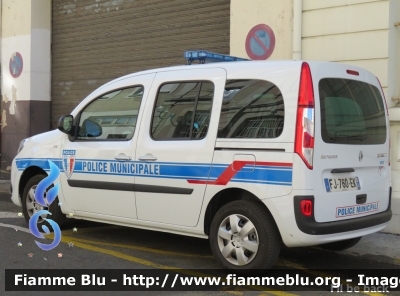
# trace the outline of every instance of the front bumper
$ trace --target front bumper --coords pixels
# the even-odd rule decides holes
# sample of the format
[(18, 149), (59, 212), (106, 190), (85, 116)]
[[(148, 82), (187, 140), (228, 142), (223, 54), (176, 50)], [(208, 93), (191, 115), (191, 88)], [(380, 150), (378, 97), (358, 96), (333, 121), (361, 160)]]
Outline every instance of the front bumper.
[(12, 163), (11, 170), (11, 199), (14, 204), (18, 206), (22, 206), (22, 205), (19, 194), (19, 189), (18, 191), (19, 185), (19, 181), (21, 177), (22, 173), (22, 172), (17, 169), (16, 162), (15, 158)]

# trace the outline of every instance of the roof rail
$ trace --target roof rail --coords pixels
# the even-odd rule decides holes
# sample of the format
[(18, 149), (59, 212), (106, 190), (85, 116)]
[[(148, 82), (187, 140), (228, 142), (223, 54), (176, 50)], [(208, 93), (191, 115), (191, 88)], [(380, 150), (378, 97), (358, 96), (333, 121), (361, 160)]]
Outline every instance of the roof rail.
[(249, 61), (249, 59), (246, 59), (232, 56), (214, 53), (203, 50), (194, 50), (190, 51), (186, 51), (184, 54), (184, 57), (187, 61), (187, 65), (191, 65), (193, 61), (198, 60), (200, 64), (210, 63), (215, 62), (220, 62), (241, 61)]

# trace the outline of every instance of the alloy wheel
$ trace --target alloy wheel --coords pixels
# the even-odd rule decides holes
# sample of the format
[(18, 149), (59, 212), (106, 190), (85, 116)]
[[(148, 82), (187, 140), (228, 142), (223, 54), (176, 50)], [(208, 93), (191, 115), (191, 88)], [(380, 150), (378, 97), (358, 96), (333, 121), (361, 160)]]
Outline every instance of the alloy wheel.
[(225, 218), (219, 226), (218, 235), (218, 245), (222, 255), (230, 263), (237, 266), (243, 266), (249, 264), (255, 257), (258, 251), (259, 243), (257, 231), (253, 223), (245, 216), (237, 214), (233, 214)]

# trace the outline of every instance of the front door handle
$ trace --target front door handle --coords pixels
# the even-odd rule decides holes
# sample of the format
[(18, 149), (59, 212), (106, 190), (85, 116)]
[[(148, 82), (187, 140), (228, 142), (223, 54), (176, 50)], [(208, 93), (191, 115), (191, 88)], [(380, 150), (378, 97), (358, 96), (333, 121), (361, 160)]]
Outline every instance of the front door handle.
[(157, 157), (156, 157), (151, 154), (147, 154), (144, 156), (140, 156), (137, 158), (141, 161), (156, 161), (157, 159)]
[(116, 156), (115, 157), (116, 160), (127, 161), (131, 160), (133, 158), (130, 156), (128, 156), (124, 154), (120, 154)]

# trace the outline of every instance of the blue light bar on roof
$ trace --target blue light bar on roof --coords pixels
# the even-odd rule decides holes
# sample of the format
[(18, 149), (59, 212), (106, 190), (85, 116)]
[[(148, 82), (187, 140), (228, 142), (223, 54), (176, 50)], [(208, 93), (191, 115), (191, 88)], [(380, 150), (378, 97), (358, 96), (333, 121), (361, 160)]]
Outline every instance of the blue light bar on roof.
[(240, 58), (232, 56), (220, 54), (209, 52), (202, 50), (196, 50), (192, 51), (187, 51), (184, 53), (184, 57), (188, 62), (189, 66), (193, 61), (198, 60), (200, 64), (208, 63), (213, 62), (220, 62), (241, 61), (249, 61), (249, 59)]

